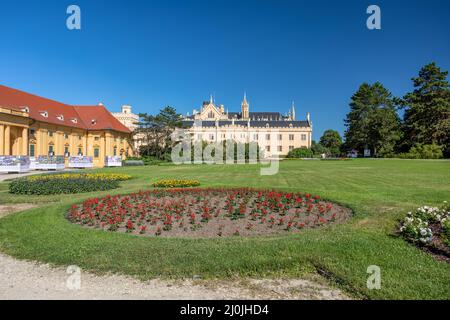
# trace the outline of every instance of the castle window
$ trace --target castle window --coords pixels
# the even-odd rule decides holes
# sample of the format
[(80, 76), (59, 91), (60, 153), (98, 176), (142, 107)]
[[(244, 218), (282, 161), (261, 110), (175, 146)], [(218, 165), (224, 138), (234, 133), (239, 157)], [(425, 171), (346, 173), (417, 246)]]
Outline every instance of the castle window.
[(270, 134), (266, 134), (266, 140), (270, 140)]
[(289, 146), (289, 151), (292, 151), (294, 148), (294, 146)]
[(258, 134), (254, 134), (253, 137), (254, 140), (258, 140), (259, 138)]
[(66, 133), (64, 133), (64, 138), (67, 139), (69, 138), (69, 135)]
[(306, 141), (307, 137), (306, 134), (301, 134), (301, 139), (302, 141)]
[(94, 148), (94, 158), (99, 158), (99, 148)]
[(54, 150), (53, 145), (49, 145), (48, 148), (48, 155), (53, 156), (54, 152)]
[(282, 134), (278, 134), (278, 140), (280, 140), (281, 142), (282, 138)]
[(69, 146), (65, 146), (64, 149), (64, 153), (65, 157), (68, 157), (70, 155), (69, 150)]
[(289, 134), (289, 140), (292, 141), (294, 140), (294, 135), (293, 134)]
[(81, 156), (83, 155), (82, 148), (79, 147), (78, 150), (78, 155)]
[(48, 136), (51, 137), (53, 137), (53, 131), (48, 130), (50, 131), (48, 131)]
[(211, 110), (208, 114), (208, 118), (214, 118), (214, 114)]
[(29, 113), (29, 108), (27, 107), (23, 107), (25, 108), (21, 109), (22, 112)]
[(117, 156), (117, 147), (114, 147), (113, 150), (113, 155), (116, 156)]
[(282, 146), (278, 146), (277, 149), (279, 152), (282, 152)]
[(210, 134), (209, 137), (210, 140), (214, 140), (214, 134)]
[(270, 152), (270, 146), (267, 146), (265, 147), (266, 151)]

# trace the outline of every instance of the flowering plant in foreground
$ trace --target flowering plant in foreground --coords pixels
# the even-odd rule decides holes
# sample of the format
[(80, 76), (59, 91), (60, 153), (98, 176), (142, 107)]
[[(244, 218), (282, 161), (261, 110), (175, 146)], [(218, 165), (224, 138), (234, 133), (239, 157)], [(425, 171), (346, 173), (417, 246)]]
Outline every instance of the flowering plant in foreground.
[(417, 209), (413, 212), (408, 212), (406, 216), (401, 222), (400, 231), (403, 236), (408, 240), (427, 245), (431, 244), (436, 240), (442, 240), (448, 247), (450, 243), (449, 225), (450, 217), (450, 208), (445, 201), (442, 207), (435, 207), (423, 206)]
[(313, 228), (336, 222), (344, 222), (351, 214), (350, 210), (323, 200), (319, 197), (300, 193), (288, 193), (270, 190), (257, 190), (245, 188), (233, 189), (209, 188), (174, 188), (143, 191), (128, 195), (107, 196), (103, 198), (95, 198), (87, 200), (80, 205), (73, 205), (68, 215), (69, 220), (75, 223), (105, 230), (147, 235), (168, 236), (219, 237), (237, 235), (245, 236), (250, 235), (296, 232), (306, 228)]
[(155, 182), (152, 185), (157, 188), (178, 188), (191, 187), (195, 187), (200, 185), (200, 183), (198, 180), (194, 180), (170, 179), (163, 179)]

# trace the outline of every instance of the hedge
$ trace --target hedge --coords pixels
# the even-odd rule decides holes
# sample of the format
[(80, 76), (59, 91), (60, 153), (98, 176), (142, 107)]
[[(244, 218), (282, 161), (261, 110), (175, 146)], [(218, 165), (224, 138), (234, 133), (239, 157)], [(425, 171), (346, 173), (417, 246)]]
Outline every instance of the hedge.
[(62, 194), (71, 194), (96, 191), (110, 190), (119, 187), (119, 181), (131, 178), (130, 176), (122, 175), (88, 174), (56, 174), (52, 175), (45, 175), (20, 178), (12, 181), (9, 186), (10, 193), (17, 194), (39, 195)]

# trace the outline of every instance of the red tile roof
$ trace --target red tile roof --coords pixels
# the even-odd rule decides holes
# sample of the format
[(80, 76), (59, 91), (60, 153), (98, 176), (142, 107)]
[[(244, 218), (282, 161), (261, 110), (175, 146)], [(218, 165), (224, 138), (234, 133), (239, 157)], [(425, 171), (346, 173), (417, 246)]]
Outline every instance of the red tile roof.
[(78, 128), (88, 130), (111, 130), (128, 133), (132, 132), (118, 120), (102, 105), (94, 106), (74, 106), (65, 104), (1, 85), (0, 86), (0, 106), (9, 109), (22, 111), (26, 108), (28, 108), (30, 118), (40, 121), (48, 123)]

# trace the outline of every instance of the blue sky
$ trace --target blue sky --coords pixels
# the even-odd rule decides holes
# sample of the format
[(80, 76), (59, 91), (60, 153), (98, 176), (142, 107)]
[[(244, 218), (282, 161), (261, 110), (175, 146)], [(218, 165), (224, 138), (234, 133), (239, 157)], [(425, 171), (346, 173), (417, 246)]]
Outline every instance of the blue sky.
[[(305, 118), (306, 112), (310, 112), (314, 125), (314, 138), (318, 139), (325, 129), (332, 128), (344, 132), (343, 118), (348, 111), (348, 100), (361, 83), (380, 81), (396, 95), (402, 95), (413, 87), (410, 80), (424, 64), (435, 60), (445, 70), (450, 70), (450, 1), (442, 0), (414, 1), (410, 0), (368, 1), (357, 0), (335, 1), (267, 1), (263, 0), (195, 1), (100, 1), (60, 1), (3, 1), (0, 5), (0, 83), (12, 87), (71, 104), (95, 104), (102, 101), (112, 112), (118, 110), (122, 104), (131, 104), (136, 112), (155, 113), (165, 105), (172, 105), (181, 113), (191, 112), (214, 93), (216, 101), (232, 111), (239, 111), (244, 90), (247, 94), (251, 111), (278, 111), (285, 113), (295, 99), (298, 118)], [(81, 7), (82, 30), (70, 32), (66, 27), (66, 9), (72, 3)], [(371, 4), (380, 5), (382, 14), (382, 30), (371, 30), (366, 29), (366, 8)]]

